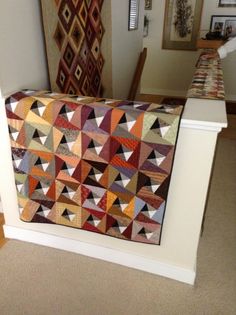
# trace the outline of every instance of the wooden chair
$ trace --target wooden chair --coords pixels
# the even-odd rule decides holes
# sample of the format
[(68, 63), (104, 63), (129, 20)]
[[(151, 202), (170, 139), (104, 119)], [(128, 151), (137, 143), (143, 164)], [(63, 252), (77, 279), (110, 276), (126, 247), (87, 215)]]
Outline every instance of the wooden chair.
[(138, 88), (142, 74), (142, 73), (147, 55), (147, 48), (144, 48), (142, 52), (140, 54), (136, 68), (133, 78), (131, 86), (129, 92), (128, 96), (128, 100), (133, 100), (135, 99)]

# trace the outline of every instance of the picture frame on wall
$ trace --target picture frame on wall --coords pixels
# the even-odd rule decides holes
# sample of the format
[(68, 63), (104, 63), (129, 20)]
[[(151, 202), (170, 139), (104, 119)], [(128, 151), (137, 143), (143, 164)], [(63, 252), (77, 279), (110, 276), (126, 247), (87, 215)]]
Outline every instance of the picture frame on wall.
[(152, 8), (152, 0), (145, 0), (145, 10), (151, 10)]
[(218, 6), (221, 7), (236, 7), (236, 0), (219, 0), (219, 2)]
[(203, 4), (203, 0), (188, 0), (183, 2), (182, 0), (166, 0), (165, 14), (163, 36), (162, 49), (185, 50), (196, 50), (196, 46), (200, 27), (202, 8)]
[(228, 16), (224, 15), (213, 15), (211, 18), (210, 31), (213, 32), (220, 32), (221, 37), (225, 38), (234, 37), (236, 36), (236, 16), (232, 15)]

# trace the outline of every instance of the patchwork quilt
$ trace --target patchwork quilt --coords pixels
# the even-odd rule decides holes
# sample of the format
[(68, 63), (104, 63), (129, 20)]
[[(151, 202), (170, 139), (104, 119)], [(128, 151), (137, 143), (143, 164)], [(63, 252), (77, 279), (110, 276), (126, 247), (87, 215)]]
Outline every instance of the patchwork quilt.
[(204, 59), (204, 53), (200, 57), (197, 65), (197, 69), (194, 75), (190, 89), (189, 89), (187, 97), (193, 98), (216, 99), (223, 100), (225, 99), (225, 95), (223, 77), (223, 73), (220, 58)]
[(103, 0), (41, 0), (42, 8), (42, 13), (46, 47), (51, 89), (64, 93), (90, 95), (96, 96), (100, 95), (102, 91), (101, 82), (101, 78), (104, 62), (104, 58), (101, 51), (101, 46), (103, 37), (105, 30), (101, 18), (101, 12), (103, 5)]
[(38, 222), (64, 225), (111, 236), (126, 240), (152, 244), (160, 244), (161, 233), (179, 124), (183, 106), (179, 105), (171, 106), (136, 102), (109, 100), (100, 98), (73, 96), (42, 91), (38, 92), (26, 90), (14, 94), (6, 99), (6, 111), (8, 119), (15, 179), (18, 196), (20, 218), (27, 222)]

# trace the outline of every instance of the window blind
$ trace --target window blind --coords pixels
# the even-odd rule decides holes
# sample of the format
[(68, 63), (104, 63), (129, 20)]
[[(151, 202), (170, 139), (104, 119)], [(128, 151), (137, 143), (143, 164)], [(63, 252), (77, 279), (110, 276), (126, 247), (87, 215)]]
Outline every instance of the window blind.
[(138, 24), (139, 8), (139, 0), (130, 0), (129, 3), (129, 30), (134, 30), (138, 28)]

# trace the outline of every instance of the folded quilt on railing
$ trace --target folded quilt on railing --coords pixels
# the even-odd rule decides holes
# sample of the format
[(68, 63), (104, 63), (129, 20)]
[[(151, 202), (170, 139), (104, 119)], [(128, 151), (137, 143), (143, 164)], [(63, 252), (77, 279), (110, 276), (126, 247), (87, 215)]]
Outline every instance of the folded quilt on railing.
[(180, 118), (183, 107), (178, 105), (174, 106), (73, 96), (42, 91), (40, 92), (26, 90), (12, 95), (6, 101), (6, 109), (8, 120), (14, 170), (21, 219), (28, 222), (38, 222), (59, 224), (116, 237), (127, 240), (153, 244), (160, 244), (161, 233)]

